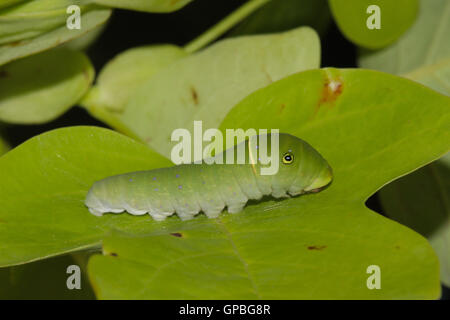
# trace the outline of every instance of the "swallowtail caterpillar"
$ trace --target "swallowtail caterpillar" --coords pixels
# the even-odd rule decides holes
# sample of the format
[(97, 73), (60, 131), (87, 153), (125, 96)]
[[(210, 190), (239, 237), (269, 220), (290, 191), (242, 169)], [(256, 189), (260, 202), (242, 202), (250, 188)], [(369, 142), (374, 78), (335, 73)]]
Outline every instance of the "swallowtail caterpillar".
[[(279, 165), (277, 174), (271, 175), (261, 175), (260, 167), (264, 165), (259, 162), (251, 163), (253, 147), (250, 146), (251, 138), (215, 156), (226, 158), (226, 154), (233, 149), (233, 156), (237, 157), (237, 150), (241, 144), (244, 144), (246, 159), (245, 164), (207, 164), (205, 160), (200, 164), (183, 164), (167, 168), (128, 173), (114, 176), (95, 182), (89, 191), (85, 203), (92, 214), (100, 216), (104, 213), (119, 213), (126, 211), (134, 215), (143, 215), (148, 213), (156, 220), (160, 221), (175, 213), (183, 220), (191, 219), (200, 212), (204, 212), (209, 218), (216, 218), (226, 206), (229, 213), (236, 213), (241, 211), (249, 199), (259, 200), (264, 196), (270, 195), (276, 198), (286, 198), (312, 192), (318, 192), (331, 183), (332, 179), (332, 169), (324, 158), (312, 147), (306, 142), (292, 135), (279, 133), (278, 153)], [(266, 138), (266, 147), (270, 149), (270, 132)]]

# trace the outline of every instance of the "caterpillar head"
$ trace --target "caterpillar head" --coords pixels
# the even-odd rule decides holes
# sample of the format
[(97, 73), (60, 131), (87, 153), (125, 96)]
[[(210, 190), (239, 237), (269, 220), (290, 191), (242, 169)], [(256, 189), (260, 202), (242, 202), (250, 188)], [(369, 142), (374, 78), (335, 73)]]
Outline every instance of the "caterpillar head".
[(332, 169), (325, 159), (312, 147), (306, 142), (294, 136), (287, 134), (280, 134), (279, 143), (279, 171), (275, 178), (274, 183), (280, 188), (286, 190), (289, 195), (294, 196), (305, 193), (317, 192), (323, 189), (329, 185), (333, 178)]

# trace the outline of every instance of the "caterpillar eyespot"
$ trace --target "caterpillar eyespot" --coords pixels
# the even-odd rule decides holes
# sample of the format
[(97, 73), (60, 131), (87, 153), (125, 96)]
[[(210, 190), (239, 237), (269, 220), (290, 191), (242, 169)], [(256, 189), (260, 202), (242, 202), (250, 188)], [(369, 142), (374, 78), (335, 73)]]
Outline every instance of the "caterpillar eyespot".
[(282, 160), (284, 164), (291, 164), (294, 160), (294, 155), (290, 152), (288, 152), (283, 155), (283, 160)]
[[(272, 175), (261, 175), (258, 169), (265, 166), (261, 162), (252, 163), (248, 161), (243, 164), (219, 164), (215, 163), (187, 164), (146, 171), (135, 172), (109, 177), (94, 183), (90, 189), (84, 202), (92, 214), (99, 216), (105, 213), (120, 213), (126, 211), (134, 215), (142, 215), (148, 213), (158, 222), (175, 213), (183, 220), (191, 219), (200, 212), (204, 213), (210, 218), (215, 218), (227, 207), (228, 213), (236, 213), (242, 211), (248, 200), (259, 200), (264, 196), (270, 195), (276, 198), (283, 198), (320, 191), (330, 184), (333, 178), (332, 169), (324, 158), (312, 147), (306, 142), (292, 135), (279, 133), (279, 150), (277, 158), (281, 163), (276, 174)], [(245, 153), (251, 158), (250, 144), (245, 141), (225, 151), (218, 155), (225, 158), (230, 151), (235, 155), (241, 144), (245, 144)], [(271, 141), (269, 133), (264, 141)], [(258, 144), (258, 150), (263, 149)], [(270, 148), (269, 142), (266, 147)]]

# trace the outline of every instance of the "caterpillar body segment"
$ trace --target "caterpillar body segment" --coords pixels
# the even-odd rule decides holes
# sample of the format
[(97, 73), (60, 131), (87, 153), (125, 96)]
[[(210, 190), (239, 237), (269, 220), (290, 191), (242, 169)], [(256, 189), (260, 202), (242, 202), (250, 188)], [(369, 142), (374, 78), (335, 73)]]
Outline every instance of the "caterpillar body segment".
[[(176, 213), (183, 220), (190, 219), (202, 211), (210, 218), (216, 218), (226, 207), (229, 213), (239, 213), (250, 199), (257, 200), (269, 195), (278, 198), (288, 197), (321, 190), (332, 181), (332, 170), (324, 158), (313, 148), (303, 140), (288, 134), (279, 134), (279, 141), (276, 159), (279, 163), (277, 173), (270, 175), (263, 175), (261, 169), (269, 167), (267, 163), (262, 163), (256, 159), (255, 150), (248, 139), (215, 157), (222, 157), (223, 164), (214, 163), (188, 164), (146, 171), (134, 172), (114, 176), (95, 182), (89, 191), (85, 203), (91, 213), (98, 216), (108, 213), (120, 213), (125, 211), (134, 215), (150, 214), (154, 219), (159, 221)], [(245, 151), (245, 164), (237, 164), (238, 149), (243, 147)], [(225, 163), (229, 151), (234, 153), (234, 164)], [(267, 137), (266, 154), (271, 154), (270, 133)], [(258, 144), (256, 149), (264, 147)]]

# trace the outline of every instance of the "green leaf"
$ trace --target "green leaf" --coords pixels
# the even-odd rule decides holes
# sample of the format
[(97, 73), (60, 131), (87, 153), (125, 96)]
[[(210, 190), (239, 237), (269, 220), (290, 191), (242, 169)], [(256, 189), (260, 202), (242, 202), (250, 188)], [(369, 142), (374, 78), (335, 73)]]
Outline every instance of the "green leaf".
[(68, 0), (36, 0), (34, 1), (27, 1), (0, 11), (0, 44), (5, 44), (9, 42), (17, 42), (29, 38), (35, 37), (60, 26), (65, 25), (66, 21), (69, 16), (66, 12), (67, 8), (72, 4), (76, 4), (80, 6), (81, 12), (85, 12), (86, 6), (91, 0), (82, 0), (78, 1)]
[[(358, 45), (366, 48), (375, 49), (384, 47), (396, 41), (413, 23), (416, 17), (418, 10), (418, 0), (379, 0), (375, 1), (371, 0), (329, 0), (330, 7), (337, 24), (343, 34), (351, 41)], [(371, 17), (373, 13), (367, 13), (367, 8), (372, 5), (377, 5), (380, 9), (381, 22), (380, 29), (369, 29), (367, 25), (367, 20)]]
[(80, 281), (81, 289), (77, 289), (69, 290), (66, 284), (68, 278), (71, 274), (67, 274), (67, 268), (72, 265), (79, 265), (78, 261), (74, 260), (72, 256), (66, 255), (59, 257), (53, 258), (24, 265), (0, 269), (0, 299), (4, 300), (31, 299), (48, 300), (46, 299), (56, 300), (79, 299), (94, 299), (95, 297), (88, 280), (82, 271)]
[(385, 49), (377, 51), (362, 51), (359, 60), (359, 65), (365, 68), (375, 69), (395, 74), (402, 75), (408, 78), (419, 82), (445, 94), (450, 95), (450, 43), (447, 38), (450, 33), (450, 2), (446, 0), (422, 0), (420, 4), (420, 10), (418, 18), (416, 22), (410, 30), (397, 42), (391, 46)]
[(58, 28), (46, 32), (36, 37), (0, 45), (0, 65), (5, 64), (14, 60), (50, 49), (82, 36), (106, 22), (111, 14), (111, 10), (109, 9), (98, 8), (84, 13), (81, 17), (82, 22), (81, 29), (76, 29), (70, 30), (64, 25)]
[(388, 216), (420, 233), (429, 239), (431, 244), (438, 255), (440, 263), (441, 276), (441, 280), (445, 285), (450, 286), (450, 257), (449, 253), (450, 243), (450, 153), (446, 157), (389, 184), (380, 190), (380, 198), (383, 208)]
[(253, 91), (295, 72), (318, 67), (320, 63), (320, 43), (317, 34), (307, 26), (284, 33), (260, 36), (247, 36), (220, 41), (205, 50), (175, 62), (152, 77), (133, 94), (123, 113), (117, 115), (123, 124), (132, 130), (141, 140), (146, 142), (154, 149), (164, 155), (169, 156), (173, 145), (169, 143), (172, 131), (177, 128), (185, 128), (193, 132), (193, 120), (202, 120), (204, 129), (217, 127), (231, 108), (244, 97)]
[(256, 34), (278, 32), (284, 31), (301, 26), (310, 26), (320, 34), (324, 33), (330, 21), (330, 11), (328, 7), (327, 0), (272, 0), (267, 4), (249, 17), (243, 21), (230, 32), (229, 36), (249, 34)]
[(90, 214), (84, 205), (84, 198), (92, 183), (110, 175), (132, 171), (147, 170), (170, 165), (170, 161), (160, 156), (145, 146), (110, 130), (93, 127), (71, 127), (56, 130), (34, 137), (0, 158), (0, 202), (2, 206), (0, 210), (0, 266), (14, 265), (41, 259), (60, 254), (98, 245), (103, 236), (113, 229), (128, 231), (139, 230), (148, 226), (156, 227), (154, 223), (148, 219), (136, 219), (125, 215), (101, 219)]
[(118, 55), (105, 66), (100, 73), (96, 81), (96, 85), (91, 89), (87, 97), (84, 99), (83, 103), (95, 116), (95, 108), (101, 108), (118, 112), (123, 111), (132, 94), (136, 91), (137, 88), (156, 73), (171, 63), (185, 56), (186, 52), (182, 49), (176, 46), (170, 45), (158, 45), (156, 46), (147, 46), (130, 49)]
[[(426, 240), (411, 230), (364, 208), (364, 201), (375, 191), (387, 182), (437, 158), (450, 148), (450, 99), (411, 81), (374, 71), (325, 69), (304, 72), (288, 77), (252, 94), (233, 109), (222, 124), (222, 128), (276, 128), (306, 139), (324, 155), (334, 169), (335, 179), (330, 187), (317, 194), (278, 201), (271, 200), (250, 204), (241, 214), (231, 215), (225, 213), (217, 219), (208, 219), (201, 215), (190, 221), (182, 221), (176, 217), (157, 223), (148, 216), (134, 216), (126, 214), (95, 217), (88, 212), (83, 202), (89, 188), (94, 181), (114, 174), (169, 166), (170, 162), (143, 145), (109, 130), (89, 127), (76, 127), (56, 130), (31, 139), (0, 158), (0, 266), (13, 265), (97, 245), (102, 241), (105, 256), (93, 255), (88, 266), (89, 275), (98, 298), (259, 298), (372, 298), (377, 299), (438, 298), (440, 290), (437, 258)], [(380, 265), (382, 290), (368, 290), (366, 286), (368, 265)]]
[(5, 122), (25, 124), (42, 123), (56, 118), (76, 103), (87, 91), (94, 78), (94, 70), (88, 58), (81, 52), (65, 50), (52, 50), (43, 53), (22, 59), (0, 67), (0, 120)]
[(149, 12), (161, 12), (159, 13), (167, 12), (171, 12), (179, 9), (183, 7), (187, 4), (193, 0), (174, 0), (170, 1), (166, 0), (92, 0), (95, 2), (102, 5), (109, 6), (115, 8), (119, 8), (133, 10)]

